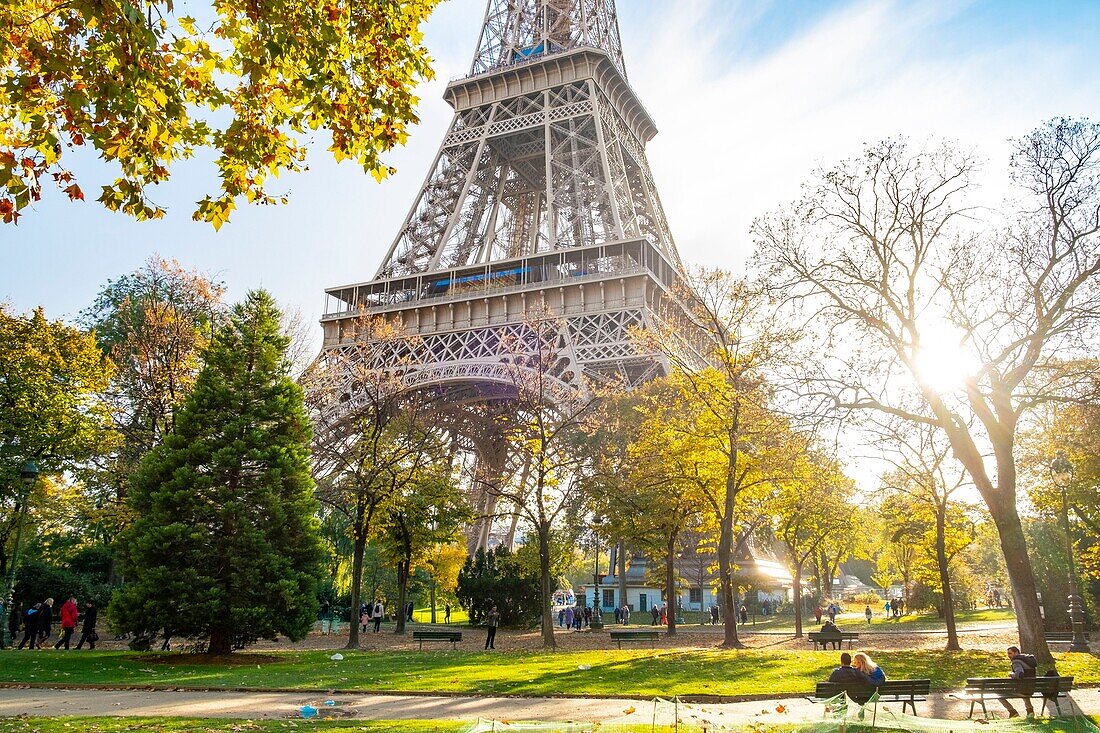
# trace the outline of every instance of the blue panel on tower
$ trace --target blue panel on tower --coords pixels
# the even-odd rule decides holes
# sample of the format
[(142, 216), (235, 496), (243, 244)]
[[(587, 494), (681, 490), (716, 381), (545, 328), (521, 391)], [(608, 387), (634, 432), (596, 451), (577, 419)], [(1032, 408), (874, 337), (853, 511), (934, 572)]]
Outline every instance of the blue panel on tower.
[(513, 61), (517, 61), (525, 58), (543, 53), (545, 49), (544, 43), (540, 43), (540, 44), (522, 49), (518, 50), (514, 53)]

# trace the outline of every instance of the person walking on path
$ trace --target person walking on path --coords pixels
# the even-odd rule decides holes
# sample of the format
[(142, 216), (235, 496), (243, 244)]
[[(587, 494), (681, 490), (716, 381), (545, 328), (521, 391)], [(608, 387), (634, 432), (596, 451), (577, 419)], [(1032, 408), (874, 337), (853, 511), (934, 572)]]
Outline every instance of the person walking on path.
[(97, 612), (97, 608), (92, 600), (87, 600), (84, 613), (80, 639), (76, 647), (79, 651), (86, 641), (89, 645), (89, 649), (94, 650), (98, 635), (96, 632)]
[(651, 616), (652, 618), (651, 625), (657, 626), (660, 618), (660, 612), (658, 606), (654, 604), (651, 610)]
[(44, 648), (44, 644), (52, 634), (53, 612), (52, 608), (54, 604), (53, 599), (49, 597), (48, 602), (48, 608), (42, 609), (42, 613), (38, 616), (37, 626), (38, 636), (38, 649)]
[(487, 634), (485, 644), (485, 650), (495, 649), (495, 638), (500, 616), (496, 605), (493, 605), (487, 617)]
[(62, 632), (54, 646), (54, 649), (58, 649), (63, 645), (67, 651), (70, 647), (70, 641), (72, 636), (75, 631), (79, 617), (79, 608), (75, 597), (70, 597), (62, 606), (60, 610), (60, 619)]
[(748, 622), (748, 610), (746, 605), (742, 603), (739, 608), (739, 619), (742, 626), (746, 625)]
[(47, 598), (46, 600), (33, 606), (27, 610), (24, 616), (24, 635), (17, 648), (21, 649), (30, 641), (30, 649), (40, 648), (39, 637), (41, 622), (52, 613), (53, 598)]
[(565, 628), (572, 629), (574, 616), (574, 611), (572, 606), (569, 606), (564, 609), (565, 611), (564, 617), (565, 625), (564, 623)]
[(406, 606), (406, 621), (413, 622), (414, 607), (414, 603), (411, 601), (409, 601)]
[(361, 632), (366, 633), (367, 629), (371, 622), (371, 612), (372, 608), (370, 603), (362, 602), (360, 610), (360, 614)]
[(815, 619), (817, 624), (820, 624), (824, 612), (820, 605), (821, 604), (817, 604), (814, 610)]
[(449, 603), (444, 606), (444, 621), (446, 625), (450, 623), (451, 610), (451, 606)]
[[(1035, 656), (1028, 654), (1022, 654), (1019, 648), (1011, 645), (1007, 650), (1007, 655), (1011, 663), (1009, 678), (1021, 681), (1036, 678), (1037, 660)], [(1034, 687), (1023, 683), (1020, 687), (1020, 695), (1023, 700), (1026, 713), (1028, 718), (1034, 718), (1034, 711), (1030, 697)], [(1010, 718), (1019, 717), (1019, 713), (1006, 698), (1001, 698), (1001, 702), (1008, 713)]]
[(839, 610), (835, 604), (836, 603), (830, 603), (828, 610), (828, 615), (830, 621), (835, 623), (836, 617)]
[(375, 601), (373, 609), (373, 613), (374, 633), (380, 633), (380, 626), (383, 619), (384, 611), (382, 603), (379, 601)]
[(868, 603), (868, 605), (865, 608), (865, 615), (868, 626), (872, 624), (873, 613)]

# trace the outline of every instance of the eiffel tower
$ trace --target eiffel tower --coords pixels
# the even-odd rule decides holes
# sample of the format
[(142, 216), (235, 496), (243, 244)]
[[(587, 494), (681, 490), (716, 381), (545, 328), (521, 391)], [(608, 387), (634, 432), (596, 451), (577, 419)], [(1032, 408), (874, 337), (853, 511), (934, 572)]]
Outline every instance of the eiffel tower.
[[(560, 323), (554, 379), (563, 392), (613, 377), (633, 386), (665, 371), (667, 365), (656, 354), (640, 352), (630, 330), (653, 327), (672, 286), (682, 277), (682, 267), (645, 154), (645, 146), (658, 130), (628, 81), (613, 0), (490, 0), (469, 76), (448, 84), (444, 96), (456, 114), (416, 200), (372, 280), (326, 290), (323, 356), (337, 354), (361, 336), (363, 316), (389, 318), (408, 337), (398, 356), (389, 345), (373, 353), (376, 368), (397, 368), (406, 387), (443, 392), (455, 415), (450, 424), (477, 458), (486, 487), (473, 499), (484, 517), (493, 514), (492, 484), (522, 471), (509, 463), (507, 448), (486, 427), (492, 406), (508, 399), (502, 342), (531, 340), (530, 315), (545, 311)], [(484, 521), (470, 547), (486, 545), (492, 522)]]

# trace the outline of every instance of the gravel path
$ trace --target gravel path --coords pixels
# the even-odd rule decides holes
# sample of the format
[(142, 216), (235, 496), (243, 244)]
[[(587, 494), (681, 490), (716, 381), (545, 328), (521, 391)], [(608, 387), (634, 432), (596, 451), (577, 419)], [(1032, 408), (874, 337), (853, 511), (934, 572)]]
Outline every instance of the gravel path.
[[(255, 719), (296, 717), (299, 707), (309, 703), (330, 716), (364, 719), (429, 719), (472, 720), (479, 717), (500, 720), (597, 721), (652, 720), (654, 704), (625, 699), (454, 697), (394, 695), (338, 694), (327, 696), (305, 693), (148, 691), (2, 688), (0, 692), (0, 716), (177, 716)], [(822, 709), (801, 698), (701, 705), (691, 708), (719, 718), (725, 723), (762, 723), (801, 722), (820, 718)], [(968, 706), (938, 693), (917, 708), (921, 715), (945, 718), (964, 718)], [(1095, 715), (1100, 714), (1100, 688), (1086, 688), (1071, 694), (1075, 711)], [(662, 716), (669, 714), (669, 707), (661, 709)], [(329, 699), (336, 705), (323, 705)]]

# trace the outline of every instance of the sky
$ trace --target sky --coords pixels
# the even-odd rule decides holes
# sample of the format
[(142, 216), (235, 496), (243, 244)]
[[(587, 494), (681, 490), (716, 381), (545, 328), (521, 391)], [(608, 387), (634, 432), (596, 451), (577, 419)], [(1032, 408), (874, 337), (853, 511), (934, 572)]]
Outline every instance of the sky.
[[(920, 140), (951, 138), (987, 159), (986, 194), (1001, 195), (1009, 141), (1055, 115), (1100, 117), (1100, 1), (988, 0), (968, 2), (697, 0), (618, 0), (618, 10), (629, 79), (661, 129), (647, 151), (682, 259), (689, 264), (738, 270), (750, 266), (752, 219), (794, 198), (812, 169), (858, 153), (863, 143), (901, 134)], [(313, 323), (321, 317), (324, 288), (371, 278), (401, 225), (452, 118), (442, 94), (448, 80), (468, 73), (487, 0), (446, 0), (425, 25), (426, 42), (435, 61), (436, 79), (419, 88), (421, 119), (405, 147), (387, 157), (399, 172), (380, 185), (352, 163), (334, 164), (321, 143), (312, 151), (309, 172), (279, 179), (291, 202), (283, 207), (241, 207), (220, 231), (190, 220), (193, 202), (216, 189), (216, 170), (208, 157), (180, 165), (154, 198), (170, 208), (164, 220), (138, 223), (93, 202), (73, 203), (53, 189), (14, 226), (0, 224), (0, 298), (20, 312), (42, 305), (49, 317), (75, 319), (106, 281), (136, 268), (154, 252), (225, 281), (231, 301), (261, 285)], [(85, 191), (96, 191), (109, 173), (90, 153), (70, 161)]]

